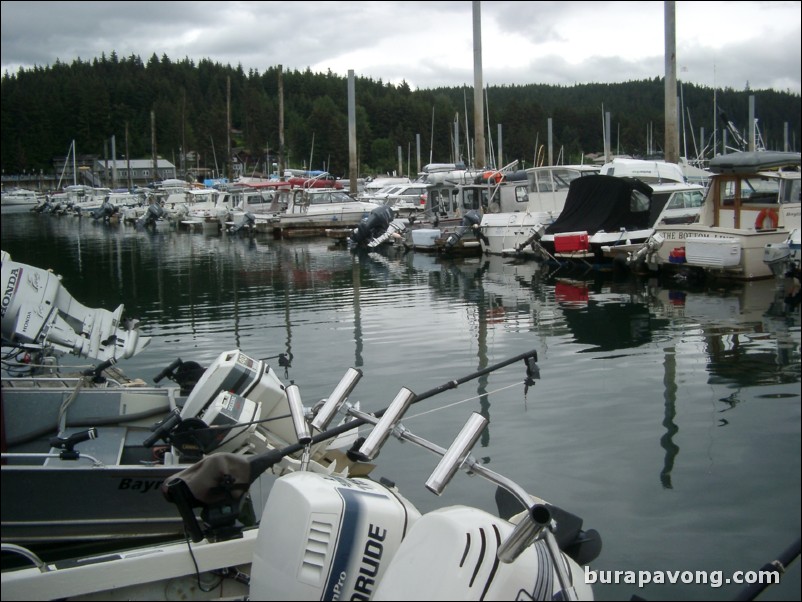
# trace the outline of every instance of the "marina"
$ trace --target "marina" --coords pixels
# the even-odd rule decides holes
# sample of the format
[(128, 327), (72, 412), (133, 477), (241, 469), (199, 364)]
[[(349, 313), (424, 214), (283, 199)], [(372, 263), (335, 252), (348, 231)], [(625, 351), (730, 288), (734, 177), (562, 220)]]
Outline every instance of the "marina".
[[(209, 366), (223, 349), (240, 349), (254, 359), (286, 354), (288, 365), (277, 370), (282, 381), (297, 384), (309, 405), (327, 396), (349, 367), (365, 372), (354, 396), (368, 413), (383, 409), (402, 386), (421, 393), (451, 378), (535, 349), (541, 377), (527, 383), (522, 370), (496, 372), (420, 404), (404, 415), (403, 424), (424, 438), (442, 442), (457, 435), (469, 411), (489, 420), (472, 452), (481, 465), (502, 472), (531, 492), (579, 516), (603, 537), (602, 553), (588, 566), (600, 575), (614, 571), (756, 571), (800, 537), (800, 306), (788, 305), (774, 280), (703, 284), (651, 276), (565, 269), (501, 256), (451, 257), (401, 250), (367, 252), (324, 237), (289, 239), (173, 228), (153, 230), (64, 216), (3, 210), (2, 247), (16, 261), (53, 270), (75, 298), (89, 307), (115, 307), (124, 302), (126, 316), (138, 319), (149, 347), (117, 364), (127, 374), (155, 387), (154, 377), (178, 357)], [(462, 504), (495, 512), (495, 487), (461, 473), (439, 497), (422, 486), (436, 462), (392, 437), (375, 460), (374, 479), (390, 478), (422, 514), (445, 505)], [(681, 583), (669, 584), (594, 583), (594, 599), (731, 599), (742, 589), (739, 584)], [(786, 600), (799, 597), (799, 562), (760, 598)], [(87, 359), (64, 357), (65, 368), (86, 368)]]

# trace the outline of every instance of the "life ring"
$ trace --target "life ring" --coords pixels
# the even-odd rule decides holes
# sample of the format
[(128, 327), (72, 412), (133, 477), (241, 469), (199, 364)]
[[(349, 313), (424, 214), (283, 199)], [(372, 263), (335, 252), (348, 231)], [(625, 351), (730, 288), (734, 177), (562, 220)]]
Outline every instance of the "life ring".
[[(779, 221), (778, 214), (776, 210), (772, 208), (765, 208), (760, 211), (755, 221), (755, 230), (773, 229), (777, 229)], [(767, 218), (770, 220), (770, 228), (764, 228), (764, 223)]]
[(498, 171), (487, 171), (482, 174), (482, 179), (488, 183), (493, 182), (497, 184), (503, 180), (503, 174)]

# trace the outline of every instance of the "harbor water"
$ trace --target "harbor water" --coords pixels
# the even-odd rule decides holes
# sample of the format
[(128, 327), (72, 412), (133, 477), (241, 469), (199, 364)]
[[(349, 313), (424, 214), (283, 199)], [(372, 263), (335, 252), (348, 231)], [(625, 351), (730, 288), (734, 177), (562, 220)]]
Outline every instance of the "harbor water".
[[(604, 548), (589, 568), (597, 600), (728, 600), (742, 590), (738, 572), (757, 571), (800, 537), (800, 310), (786, 307), (773, 281), (703, 285), (618, 274), (551, 268), (501, 257), (443, 258), (418, 252), (354, 253), (331, 238), (286, 239), (168, 230), (156, 232), (76, 218), (3, 211), (2, 248), (16, 261), (55, 271), (74, 298), (86, 306), (113, 309), (122, 304), (151, 342), (142, 353), (118, 364), (130, 376), (153, 384), (153, 377), (177, 357), (209, 365), (221, 352), (238, 349), (255, 358), (268, 358), (284, 381), (296, 383), (306, 406), (327, 396), (350, 366), (365, 374), (350, 397), (368, 411), (382, 410), (403, 386), (419, 394), (530, 350), (537, 350), (539, 377), (527, 386), (524, 362), (516, 363), (412, 405), (402, 424), (414, 433), (446, 448), (473, 411), (490, 419), (472, 454), (479, 462), (519, 483), (525, 490), (583, 518), (585, 528), (600, 532)], [(422, 512), (457, 503), (495, 510), (494, 485), (461, 471), (438, 498), (423, 486), (439, 458), (391, 437), (377, 458), (372, 476), (389, 478)], [(797, 560), (780, 583), (762, 593), (761, 600), (799, 600), (801, 563)], [(638, 584), (639, 575), (666, 582)], [(285, 354), (290, 365), (279, 367), (277, 354)]]

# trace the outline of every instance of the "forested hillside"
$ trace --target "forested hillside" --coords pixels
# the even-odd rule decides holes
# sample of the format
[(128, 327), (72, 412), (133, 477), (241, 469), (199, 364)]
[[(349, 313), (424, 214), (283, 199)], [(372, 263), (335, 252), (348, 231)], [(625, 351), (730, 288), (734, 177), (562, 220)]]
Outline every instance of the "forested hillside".
[[(154, 55), (145, 63), (137, 56), (122, 58), (113, 53), (90, 62), (80, 60), (6, 74), (1, 81), (2, 173), (53, 172), (53, 158), (65, 156), (73, 139), (80, 154), (104, 156), (111, 137), (115, 135), (117, 156), (123, 158), (126, 125), (128, 130), (128, 151), (131, 158), (149, 158), (152, 150), (151, 111), (155, 116), (157, 154), (179, 165), (180, 149), (197, 152), (200, 167), (224, 166), (227, 141), (227, 87), (230, 80), (231, 145), (251, 169), (279, 150), (278, 65), (256, 73), (202, 59), (198, 64), (188, 59), (177, 61)], [(664, 83), (657, 79), (613, 84), (500, 86), (487, 88), (486, 129), (489, 125), (488, 154), (497, 147), (498, 123), (502, 126), (504, 163), (517, 159), (529, 167), (535, 162), (536, 146), (546, 144), (548, 118), (552, 118), (554, 158), (563, 163), (579, 162), (584, 154), (603, 151), (603, 112), (611, 113), (612, 151), (639, 156), (647, 152), (647, 132), (653, 131), (652, 149), (661, 152), (664, 132)], [(473, 89), (445, 88), (412, 91), (405, 83), (399, 86), (359, 77), (355, 83), (359, 175), (385, 173), (398, 168), (398, 147), (402, 148), (404, 171), (416, 169), (416, 135), (420, 138), (422, 163), (455, 161), (451, 134), (455, 120), (459, 123), (462, 159), (468, 159), (465, 142), (466, 112), (473, 132)], [(348, 177), (347, 78), (336, 75), (283, 70), (285, 158), (290, 167), (324, 168), (339, 176)], [(799, 149), (801, 104), (799, 95), (775, 91), (723, 89), (716, 92), (716, 103), (743, 132), (747, 128), (749, 97), (754, 95), (759, 128), (767, 149), (782, 149), (786, 126), (793, 151)], [(699, 138), (702, 127), (706, 138), (713, 136), (714, 94), (712, 89), (683, 83), (681, 90), (687, 142), (679, 143), (693, 158), (704, 144)]]

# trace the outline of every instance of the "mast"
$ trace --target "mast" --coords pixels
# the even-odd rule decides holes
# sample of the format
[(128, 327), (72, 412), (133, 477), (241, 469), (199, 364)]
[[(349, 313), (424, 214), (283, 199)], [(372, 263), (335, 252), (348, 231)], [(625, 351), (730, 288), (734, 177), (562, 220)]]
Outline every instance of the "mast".
[(664, 158), (666, 162), (679, 163), (678, 146), (677, 107), (676, 48), (676, 13), (675, 0), (666, 0), (664, 8), (665, 19), (665, 123)]
[(481, 25), (481, 1), (473, 0), (473, 30), (474, 52), (474, 127), (475, 144), (474, 161), (476, 169), (487, 166), (486, 157), (484, 126), (484, 110), (482, 72)]

